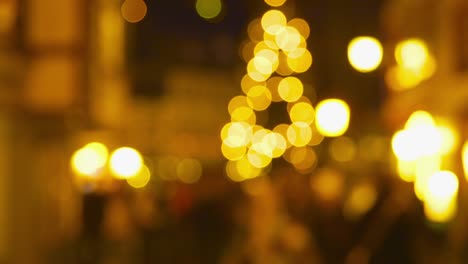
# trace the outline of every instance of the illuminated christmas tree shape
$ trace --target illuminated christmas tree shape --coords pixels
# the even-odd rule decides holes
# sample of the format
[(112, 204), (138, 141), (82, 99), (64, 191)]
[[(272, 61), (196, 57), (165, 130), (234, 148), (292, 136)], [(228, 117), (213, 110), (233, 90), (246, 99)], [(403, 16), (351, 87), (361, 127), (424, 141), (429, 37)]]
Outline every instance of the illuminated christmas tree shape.
[[(307, 39), (310, 33), (309, 25), (305, 20), (298, 18), (288, 20), (285, 14), (277, 9), (271, 9), (264, 13), (262, 17), (253, 20), (249, 25), (247, 30), (249, 39), (242, 47), (242, 56), (247, 63), (246, 72), (241, 81), (241, 87), (244, 94), (233, 97), (228, 104), (228, 111), (232, 121), (225, 124), (221, 131), (222, 144), (221, 149), (224, 157), (229, 160), (226, 166), (226, 172), (233, 181), (243, 181), (262, 175), (262, 171), (268, 167), (274, 158), (283, 157), (299, 171), (307, 172), (314, 168), (317, 160), (315, 153), (311, 146), (319, 144), (324, 137), (318, 133), (314, 120), (316, 115), (315, 110), (310, 101), (304, 94), (304, 85), (298, 77), (293, 75), (306, 72), (312, 66), (312, 56), (307, 47)], [(286, 102), (291, 124), (278, 124), (274, 129), (267, 129), (257, 123), (257, 112), (268, 110), (269, 106), (276, 102)]]

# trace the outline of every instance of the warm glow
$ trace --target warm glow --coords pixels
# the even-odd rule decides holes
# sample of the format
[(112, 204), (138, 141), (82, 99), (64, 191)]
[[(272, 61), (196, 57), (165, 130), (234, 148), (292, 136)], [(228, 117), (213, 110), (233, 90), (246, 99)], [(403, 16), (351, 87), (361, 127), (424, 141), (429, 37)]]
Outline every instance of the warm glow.
[(132, 148), (126, 147), (122, 147), (117, 149), (111, 154), (109, 163), (112, 174), (116, 177), (120, 179), (127, 179), (137, 175), (143, 166), (143, 159), (140, 153), (136, 150)]
[(270, 49), (262, 49), (258, 51), (253, 51), (255, 52), (255, 56), (253, 60), (255, 67), (260, 73), (268, 75), (274, 72), (277, 68), (279, 64), (278, 53)]
[(364, 73), (373, 71), (379, 66), (382, 61), (383, 55), (383, 50), (382, 46), (378, 40), (372, 37), (357, 37), (351, 41), (348, 47), (348, 59), (350, 63), (356, 70)]
[(237, 174), (240, 175), (243, 180), (250, 179), (257, 177), (261, 175), (262, 171), (260, 168), (253, 166), (249, 160), (245, 157), (246, 158), (240, 159), (241, 160), (235, 162), (235, 166)]
[(311, 67), (312, 63), (312, 56), (310, 52), (308, 50), (304, 49), (302, 53), (300, 55), (296, 56), (292, 55), (295, 53), (289, 55), (287, 59), (287, 63), (290, 69), (297, 73), (301, 73), (305, 72)]
[(263, 30), (260, 19), (257, 18), (257, 19), (252, 20), (249, 24), (247, 30), (248, 35), (251, 41), (258, 42), (262, 40), (264, 30), (263, 32)]
[(457, 145), (459, 138), (458, 140), (458, 135), (456, 130), (452, 127), (444, 124), (445, 125), (439, 125), (438, 124), (437, 129), (439, 133), (441, 141), (441, 148), (440, 150), (441, 154), (448, 154), (454, 151)]
[(205, 19), (212, 19), (217, 17), (221, 12), (222, 8), (222, 4), (221, 0), (197, 0), (195, 8), (200, 17), (201, 17)]
[(288, 22), (288, 26), (290, 26), (296, 28), (304, 39), (306, 39), (309, 37), (310, 33), (310, 29), (309, 25), (304, 19), (298, 18), (294, 18)]
[(242, 91), (246, 94), (248, 94), (248, 92), (252, 87), (260, 85), (265, 85), (265, 82), (263, 81), (256, 81), (251, 78), (247, 73), (242, 79), (241, 81), (241, 85)]
[(331, 157), (335, 160), (339, 162), (347, 162), (351, 161), (355, 158), (357, 150), (356, 144), (354, 142), (351, 138), (347, 137), (339, 137), (332, 140), (329, 146), (329, 152)]
[(259, 111), (265, 110), (266, 109), (270, 106), (272, 97), (270, 91), (264, 86), (253, 86), (249, 91), (247, 95), (247, 101), (249, 106), (253, 109)]
[(237, 160), (241, 159), (245, 155), (246, 151), (246, 146), (242, 146), (234, 147), (230, 146), (223, 142), (221, 146), (221, 150), (223, 155), (226, 159), (234, 161)]
[[(247, 72), (250, 78), (255, 81), (259, 82), (263, 82), (267, 80), (270, 76), (272, 74), (266, 74), (261, 72), (262, 69), (257, 68), (257, 66), (255, 62), (255, 58), (251, 60), (250, 60), (247, 65)], [(264, 57), (262, 60), (262, 63), (270, 63)]]
[(281, 11), (277, 10), (269, 10), (262, 16), (261, 23), (263, 29), (270, 34), (275, 35), (283, 31), (286, 24), (287, 20), (285, 16)]
[(317, 163), (317, 156), (314, 150), (310, 147), (305, 146), (307, 147), (296, 147), (292, 148), (287, 159), (295, 168), (297, 170), (302, 173), (309, 173), (316, 167)]
[(142, 0), (125, 0), (122, 5), (121, 7), (121, 11), (123, 18), (127, 21), (131, 23), (136, 23), (142, 20), (145, 16), (147, 12), (147, 8), (146, 3)]
[(417, 70), (421, 70), (427, 62), (429, 58), (429, 52), (427, 46), (423, 40), (414, 38), (413, 39), (409, 39), (401, 42), (397, 44), (395, 51), (395, 58), (398, 64), (402, 67), (406, 69)]
[(437, 222), (448, 222), (456, 215), (457, 205), (456, 197), (458, 192), (459, 185), (457, 176), (453, 173), (449, 171), (440, 171), (430, 176), (427, 183), (427, 188), (425, 196), (424, 209), (426, 216), (430, 221)]
[(301, 35), (297, 29), (293, 27), (287, 26), (280, 31), (280, 32), (276, 34), (276, 43), (279, 48), (283, 50), (283, 51), (290, 52), (298, 48), (301, 43)]
[(419, 158), (415, 163), (414, 171), (415, 179), (414, 186), (414, 190), (416, 197), (422, 201), (423, 201), (427, 198), (425, 197), (427, 190), (429, 177), (441, 169), (441, 158), (437, 154), (432, 156), (424, 156)]
[(245, 96), (239, 95), (241, 96), (236, 96), (232, 98), (228, 104), (228, 110), (229, 114), (232, 114), (233, 111), (240, 107), (248, 107), (247, 97)]
[(463, 166), (465, 174), (465, 177), (468, 181), (468, 141), (466, 141), (463, 146), (462, 149), (462, 158)]
[(260, 168), (264, 168), (268, 166), (271, 163), (272, 159), (272, 152), (271, 148), (262, 142), (261, 143), (257, 143), (252, 145), (250, 149), (248, 150), (247, 155), (248, 160), (253, 167)]
[(256, 117), (255, 112), (249, 107), (243, 106), (234, 110), (231, 114), (231, 121), (234, 122), (245, 122), (249, 124), (254, 125), (256, 122)]
[(232, 148), (235, 148), (245, 146), (249, 143), (252, 136), (252, 127), (248, 123), (244, 122), (234, 122), (226, 124), (222, 129), (221, 132), (221, 138), (223, 141), (223, 143)]
[(354, 187), (351, 191), (349, 195), (344, 204), (343, 213), (345, 217), (351, 220), (355, 220), (363, 215), (369, 211), (375, 204), (377, 200), (378, 194), (376, 188), (372, 184), (368, 183), (363, 183), (365, 184), (360, 184)]
[(311, 176), (310, 181), (310, 187), (313, 193), (319, 197), (322, 201), (329, 202), (337, 201), (342, 195), (345, 187), (344, 177), (336, 170), (327, 168), (322, 168), (318, 172)]
[(197, 160), (188, 158), (189, 159), (183, 159), (177, 166), (176, 170), (178, 178), (183, 182), (189, 184), (196, 183), (201, 178), (202, 174), (202, 167), (201, 163)]
[(419, 158), (420, 154), (415, 141), (414, 140), (414, 134), (406, 130), (402, 130), (395, 133), (392, 139), (392, 148), (394, 153), (399, 160), (408, 161), (413, 161)]
[(133, 177), (127, 179), (127, 183), (134, 188), (142, 188), (146, 186), (150, 180), (151, 176), (151, 175), (150, 171), (146, 165), (144, 165), (140, 171)]
[(267, 4), (273, 7), (278, 7), (283, 5), (286, 1), (287, 0), (264, 0), (266, 4)]
[(287, 138), (290, 143), (294, 146), (299, 147), (305, 146), (311, 141), (312, 135), (312, 131), (310, 127), (307, 123), (303, 122), (295, 122), (290, 125), (287, 131)]
[(406, 182), (413, 182), (415, 179), (416, 162), (414, 161), (409, 161), (398, 159), (397, 162), (397, 168), (398, 174), (401, 179)]
[(280, 77), (274, 76), (276, 77), (272, 77), (266, 82), (266, 86), (270, 92), (272, 97), (272, 101), (274, 102), (278, 102), (282, 101), (282, 100), (279, 94), (278, 89), (279, 83), (281, 82), (282, 78)]
[(414, 150), (418, 152), (421, 157), (423, 155), (428, 156), (438, 154), (440, 154), (441, 150), (442, 140), (441, 135), (431, 114), (427, 112), (423, 111), (416, 111), (411, 115), (406, 124), (405, 128), (410, 134)]
[(100, 143), (93, 142), (76, 151), (72, 157), (71, 161), (71, 165), (73, 170), (76, 174), (90, 177), (94, 177), (98, 176), (99, 172), (103, 169), (107, 162), (108, 156), (108, 151), (106, 146)]
[(349, 107), (346, 102), (338, 99), (328, 99), (319, 103), (316, 108), (316, 125), (319, 132), (323, 135), (329, 137), (335, 137), (340, 136), (344, 134), (348, 128), (350, 116), (350, 111)]
[(311, 104), (304, 102), (301, 102), (294, 104), (289, 112), (290, 120), (291, 118), (292, 123), (299, 122), (304, 122), (308, 124), (312, 123), (315, 117), (315, 112)]
[(281, 80), (278, 86), (278, 92), (280, 96), (284, 101), (289, 102), (294, 102), (296, 101), (302, 96), (303, 92), (303, 85), (301, 81), (298, 78), (294, 77), (288, 77)]

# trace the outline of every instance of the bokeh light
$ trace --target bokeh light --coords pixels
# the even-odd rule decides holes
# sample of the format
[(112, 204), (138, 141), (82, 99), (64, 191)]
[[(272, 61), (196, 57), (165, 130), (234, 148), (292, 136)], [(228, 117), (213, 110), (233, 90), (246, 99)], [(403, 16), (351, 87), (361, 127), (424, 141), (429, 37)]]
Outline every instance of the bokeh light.
[(303, 122), (308, 124), (312, 123), (315, 117), (315, 113), (314, 109), (311, 104), (310, 104), (306, 102), (298, 102), (292, 106), (289, 112), (289, 115), (292, 123), (299, 122)]
[(355, 143), (351, 138), (347, 137), (339, 137), (334, 139), (330, 142), (329, 149), (330, 156), (335, 160), (339, 162), (347, 162), (352, 161), (355, 157), (357, 152), (357, 148)]
[(143, 159), (140, 153), (136, 150), (132, 148), (128, 147), (121, 147), (112, 152), (111, 156), (109, 161), (110, 169), (113, 175), (114, 176), (119, 179), (127, 179), (135, 176), (142, 169), (143, 165)]
[(283, 31), (287, 21), (286, 17), (281, 11), (277, 10), (269, 10), (262, 16), (261, 23), (262, 27), (264, 30), (266, 32), (273, 35), (276, 35)]
[(365, 73), (370, 72), (374, 70), (379, 66), (382, 61), (383, 55), (383, 50), (382, 46), (378, 40), (372, 37), (363, 36), (355, 38), (349, 43), (348, 48), (348, 59), (351, 65), (358, 71)]
[(349, 123), (350, 115), (350, 110), (348, 104), (342, 100), (338, 99), (327, 99), (322, 101), (317, 105), (316, 110), (316, 126), (319, 132), (323, 135), (329, 137), (335, 137), (343, 135), (347, 131)]
[(462, 151), (462, 158), (463, 166), (465, 174), (465, 177), (468, 181), (468, 141), (467, 141), (463, 144)]
[(283, 79), (279, 82), (278, 88), (278, 92), (280, 96), (284, 101), (289, 102), (294, 102), (296, 101), (302, 96), (303, 92), (303, 85), (301, 81), (298, 78), (294, 77), (287, 77)]
[(140, 171), (133, 177), (131, 177), (126, 180), (129, 185), (134, 188), (138, 188), (137, 189), (145, 187), (149, 182), (151, 178), (151, 173), (149, 169), (145, 164)]
[(456, 215), (457, 207), (457, 203), (456, 196), (458, 192), (459, 185), (457, 176), (453, 172), (447, 171), (440, 171), (430, 176), (427, 183), (427, 187), (425, 196), (426, 198), (424, 204), (424, 211), (426, 216), (430, 221), (437, 222), (448, 222)]
[(270, 5), (268, 6), (277, 7), (281, 6), (287, 1), (285, 0), (264, 0), (266, 4)]
[(76, 151), (73, 155), (71, 159), (71, 163), (72, 169), (76, 174), (84, 176), (93, 177), (97, 177), (101, 171), (105, 166), (107, 162), (108, 156), (108, 149), (103, 143), (93, 142), (86, 145), (82, 148)]
[(300, 147), (306, 146), (311, 140), (312, 136), (312, 132), (311, 128), (307, 123), (303, 122), (295, 122), (290, 125), (287, 131), (287, 138), (288, 140), (293, 146)]
[(222, 1), (220, 0), (197, 0), (195, 6), (196, 10), (200, 17), (201, 17), (205, 19), (213, 19), (217, 17), (221, 12), (222, 8)]
[(121, 7), (121, 11), (123, 18), (127, 21), (131, 23), (136, 23), (140, 21), (145, 17), (147, 12), (147, 8), (146, 3), (142, 0), (125, 0), (122, 5)]
[(177, 166), (176, 170), (179, 180), (183, 182), (183, 183), (192, 184), (198, 182), (202, 175), (203, 171), (202, 165), (201, 164), (198, 160), (190, 158), (186, 158), (181, 161), (180, 162)]
[(415, 38), (411, 38), (413, 39), (408, 39), (398, 43), (395, 49), (395, 58), (398, 64), (402, 67), (406, 69), (418, 70), (422, 69), (427, 62), (429, 58), (429, 52), (426, 44), (423, 40)]

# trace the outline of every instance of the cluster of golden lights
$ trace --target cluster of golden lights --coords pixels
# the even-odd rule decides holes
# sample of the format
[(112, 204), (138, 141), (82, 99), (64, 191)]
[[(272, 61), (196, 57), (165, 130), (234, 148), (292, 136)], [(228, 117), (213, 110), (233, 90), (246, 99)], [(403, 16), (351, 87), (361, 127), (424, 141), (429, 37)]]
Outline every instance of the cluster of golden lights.
[(102, 143), (98, 142), (93, 142), (83, 146), (75, 152), (71, 158), (71, 168), (75, 175), (79, 186), (86, 187), (85, 190), (90, 191), (94, 189), (101, 183), (105, 184), (112, 180), (125, 180), (132, 188), (144, 188), (149, 182), (153, 174), (157, 174), (161, 180), (168, 181), (178, 180), (183, 183), (190, 184), (198, 182), (202, 175), (202, 165), (197, 159), (191, 158), (181, 158), (173, 156), (165, 156), (155, 159), (144, 158), (136, 149), (128, 147), (120, 147), (109, 153), (108, 147)]
[[(458, 186), (458, 177), (452, 172), (443, 167), (450, 167), (450, 164), (446, 164), (449, 157), (457, 148), (459, 141), (459, 136), (454, 128), (447, 122), (437, 122), (431, 114), (425, 111), (416, 111), (410, 116), (402, 130), (396, 132), (392, 139), (392, 148), (397, 160), (397, 167), (398, 173), (401, 179), (408, 182), (414, 182), (414, 190), (416, 195), (424, 204), (425, 213), (428, 219), (435, 222), (446, 222), (451, 220), (456, 215)], [(467, 160), (467, 142), (462, 152), (462, 157), (466, 168)]]
[[(274, 158), (282, 157), (293, 165), (298, 171), (305, 172), (310, 171), (316, 163), (317, 157), (311, 146), (320, 144), (324, 136), (337, 137), (345, 133), (348, 127), (350, 115), (350, 110), (346, 102), (338, 99), (328, 99), (321, 102), (314, 108), (311, 102), (304, 94), (304, 86), (301, 80), (293, 75), (306, 72), (312, 66), (312, 56), (307, 47), (307, 39), (310, 33), (309, 25), (305, 20), (298, 18), (288, 20), (282, 10), (272, 9), (264, 13), (262, 17), (253, 20), (248, 27), (249, 40), (242, 46), (242, 57), (247, 61), (247, 72), (241, 80), (241, 87), (244, 94), (236, 96), (230, 100), (228, 106), (231, 122), (225, 124), (221, 131), (221, 137), (222, 141), (221, 150), (225, 158), (229, 160), (226, 167), (227, 174), (234, 181), (242, 181), (260, 176), (265, 173)], [(272, 129), (265, 128), (257, 123), (257, 112), (267, 110), (271, 104), (276, 102), (286, 102), (291, 124), (280, 124)], [(273, 7), (281, 6), (285, 1), (266, 0), (266, 3)]]

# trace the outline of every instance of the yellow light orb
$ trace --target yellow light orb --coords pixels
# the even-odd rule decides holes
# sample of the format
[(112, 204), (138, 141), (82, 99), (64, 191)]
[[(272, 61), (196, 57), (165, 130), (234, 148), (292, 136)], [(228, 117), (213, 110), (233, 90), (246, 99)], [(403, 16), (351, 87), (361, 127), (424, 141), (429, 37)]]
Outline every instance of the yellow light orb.
[(252, 127), (248, 123), (244, 122), (233, 122), (227, 124), (222, 128), (221, 133), (221, 138), (223, 141), (223, 143), (233, 148), (245, 146), (250, 142), (252, 135)]
[(458, 192), (459, 185), (457, 176), (453, 172), (447, 171), (440, 171), (430, 176), (427, 182), (427, 186), (424, 204), (424, 211), (428, 219), (434, 222), (448, 222), (455, 216), (457, 207), (456, 197)]
[(378, 40), (372, 37), (357, 37), (350, 42), (348, 46), (348, 59), (353, 68), (360, 72), (366, 73), (374, 70), (381, 64), (383, 56), (383, 50), (382, 46)]
[(264, 0), (266, 4), (270, 5), (268, 6), (277, 7), (281, 6), (287, 1), (285, 0)]
[(317, 163), (317, 156), (315, 152), (312, 148), (308, 147), (293, 147), (289, 153), (288, 161), (295, 167), (295, 169), (302, 173), (309, 173), (316, 167)]
[(286, 53), (282, 52), (280, 52), (278, 56), (279, 60), (278, 68), (276, 69), (276, 73), (277, 73), (282, 76), (288, 76), (294, 73), (294, 71), (293, 70), (289, 68), (287, 61), (288, 57)]
[(267, 109), (270, 106), (271, 102), (271, 94), (269, 90), (264, 86), (256, 86), (249, 90), (249, 91), (247, 95), (247, 101), (250, 107), (255, 110), (260, 111)]
[(296, 28), (304, 39), (306, 39), (309, 37), (310, 33), (310, 29), (309, 25), (304, 19), (298, 18), (294, 18), (288, 22), (288, 26), (290, 26)]
[(290, 120), (291, 118), (292, 123), (299, 122), (304, 122), (308, 124), (312, 123), (315, 117), (315, 112), (311, 104), (310, 104), (306, 102), (300, 102), (295, 104), (294, 104), (289, 112)]
[(145, 164), (142, 169), (133, 177), (127, 179), (127, 182), (131, 187), (136, 188), (142, 188), (146, 186), (150, 180), (151, 176), (151, 173), (149, 169)]
[(222, 4), (221, 0), (197, 0), (195, 8), (200, 17), (201, 17), (205, 19), (212, 19), (217, 17), (221, 12), (222, 8)]
[(258, 42), (262, 41), (263, 33), (264, 32), (261, 24), (261, 20), (258, 18), (253, 20), (249, 23), (247, 30), (249, 38), (254, 42)]
[(448, 154), (454, 151), (457, 145), (459, 138), (457, 132), (454, 128), (447, 125), (439, 125), (438, 124), (437, 129), (439, 132), (441, 139), (441, 148), (440, 150), (441, 154)]
[[(270, 77), (271, 73), (267, 74), (261, 72), (262, 69), (257, 68), (257, 66), (255, 62), (255, 58), (251, 60), (250, 60), (247, 65), (247, 73), (252, 80), (259, 82), (263, 82), (267, 80)], [(268, 63), (266, 59), (262, 59), (262, 63)]]
[(231, 99), (228, 104), (228, 110), (229, 114), (232, 114), (237, 108), (242, 107), (247, 107), (249, 106), (247, 102), (247, 98), (248, 97), (240, 95), (242, 96), (236, 96)]
[(397, 161), (397, 171), (399, 176), (403, 181), (407, 182), (411, 182), (415, 181), (416, 166), (416, 162), (414, 161), (407, 161), (399, 159)]
[(198, 160), (189, 158), (185, 159), (184, 159), (178, 164), (176, 169), (178, 178), (184, 183), (190, 184), (198, 182), (202, 175), (202, 173), (203, 169), (201, 164)]
[(303, 122), (295, 122), (290, 125), (287, 131), (287, 138), (288, 140), (293, 146), (300, 147), (306, 146), (311, 140), (312, 136), (312, 132), (310, 127), (307, 123)]
[(72, 157), (71, 161), (71, 165), (74, 172), (79, 175), (91, 177), (97, 177), (100, 171), (103, 169), (107, 162), (108, 156), (108, 152), (107, 148), (104, 144), (96, 142), (88, 144), (82, 148), (76, 151)]
[(357, 152), (357, 148), (355, 143), (351, 138), (347, 137), (339, 137), (334, 139), (333, 139), (329, 146), (329, 152), (332, 158), (337, 161), (340, 162), (347, 162), (352, 161), (355, 157)]
[(286, 25), (287, 20), (286, 17), (281, 11), (277, 10), (269, 10), (262, 16), (261, 23), (263, 29), (270, 34), (275, 35), (283, 31), (283, 30)]
[(239, 160), (245, 156), (247, 148), (245, 147), (247, 146), (243, 146), (233, 147), (228, 145), (224, 143), (221, 146), (221, 150), (224, 157), (227, 159), (232, 161)]
[(258, 81), (254, 80), (247, 74), (243, 76), (243, 77), (241, 80), (241, 87), (244, 94), (248, 94), (248, 92), (252, 87), (260, 85), (265, 85), (265, 82), (263, 81)]
[[(277, 51), (279, 50), (279, 46), (278, 48), (276, 41), (276, 36), (268, 33), (266, 32), (264, 32), (263, 37), (263, 43), (270, 49)], [(262, 43), (261, 41), (260, 43)]]
[(253, 166), (250, 161), (247, 157), (245, 157), (235, 162), (235, 166), (238, 174), (242, 177), (243, 180), (251, 179), (260, 176), (262, 172), (262, 169), (257, 167)]
[(287, 143), (285, 137), (279, 133), (275, 132), (271, 132), (264, 137), (264, 142), (268, 145), (271, 150), (271, 157), (273, 158), (277, 158), (283, 155), (287, 147)]
[(294, 102), (296, 101), (302, 96), (303, 92), (303, 85), (301, 81), (298, 78), (294, 77), (288, 77), (281, 80), (278, 86), (278, 92), (280, 96), (284, 101), (289, 102)]
[(145, 16), (147, 12), (147, 8), (146, 3), (142, 0), (125, 0), (122, 5), (121, 8), (121, 13), (124, 19), (129, 22), (132, 23), (136, 23), (142, 20)]
[(136, 150), (132, 148), (128, 147), (122, 147), (117, 149), (111, 154), (109, 163), (110, 165), (110, 169), (112, 173), (116, 178), (121, 179), (127, 179), (136, 176), (143, 167), (143, 159), (140, 153)]
[(276, 34), (276, 43), (279, 48), (286, 52), (290, 52), (298, 48), (301, 43), (301, 35), (297, 29), (293, 27), (287, 26), (286, 25), (280, 32)]
[(271, 155), (273, 154), (267, 155), (265, 153), (261, 153), (266, 150), (264, 145), (262, 143), (259, 143), (252, 145), (252, 147), (248, 150), (247, 155), (248, 160), (253, 167), (260, 168), (264, 168), (268, 166), (271, 162), (272, 160)]
[(301, 55), (297, 56), (298, 57), (292, 56), (288, 56), (287, 59), (287, 63), (290, 69), (297, 73), (303, 73), (307, 71), (311, 66), (313, 61), (311, 53), (307, 50), (305, 48)]
[(350, 117), (350, 111), (349, 107), (345, 101), (337, 99), (327, 99), (319, 103), (316, 108), (316, 126), (318, 130), (323, 136), (332, 137), (336, 137), (340, 136), (344, 134), (348, 128)]
[(255, 113), (250, 107), (242, 106), (234, 110), (231, 114), (231, 121), (234, 122), (245, 122), (249, 124), (254, 125), (256, 122), (256, 117)]
[(397, 44), (395, 51), (395, 58), (399, 66), (400, 66), (406, 69), (410, 69), (419, 71), (423, 69), (425, 64), (428, 62), (429, 56), (429, 52), (426, 44), (423, 40), (415, 38), (411, 38), (413, 39), (408, 39), (401, 42)]
[(266, 86), (270, 92), (272, 97), (271, 100), (274, 102), (278, 102), (282, 101), (282, 100), (278, 92), (278, 86), (282, 79), (281, 77), (276, 76), (268, 79), (266, 83)]
[(378, 194), (376, 188), (372, 184), (368, 183), (361, 183), (354, 187), (351, 191), (348, 198), (346, 200), (343, 209), (343, 213), (345, 217), (351, 220), (357, 219), (363, 215), (371, 209), (375, 204), (378, 198)]
[(427, 112), (423, 111), (415, 111), (410, 117), (405, 125), (405, 129), (412, 134), (413, 147), (420, 153), (420, 156), (429, 156), (437, 154), (440, 154), (442, 147), (442, 137), (431, 114)]
[(468, 181), (468, 141), (466, 141), (463, 146), (462, 149), (462, 158), (463, 166), (465, 174), (465, 177)]
[(406, 161), (414, 161), (420, 157), (420, 152), (414, 140), (414, 134), (409, 131), (405, 130), (401, 130), (394, 134), (392, 141), (392, 148), (395, 155), (399, 160)]

